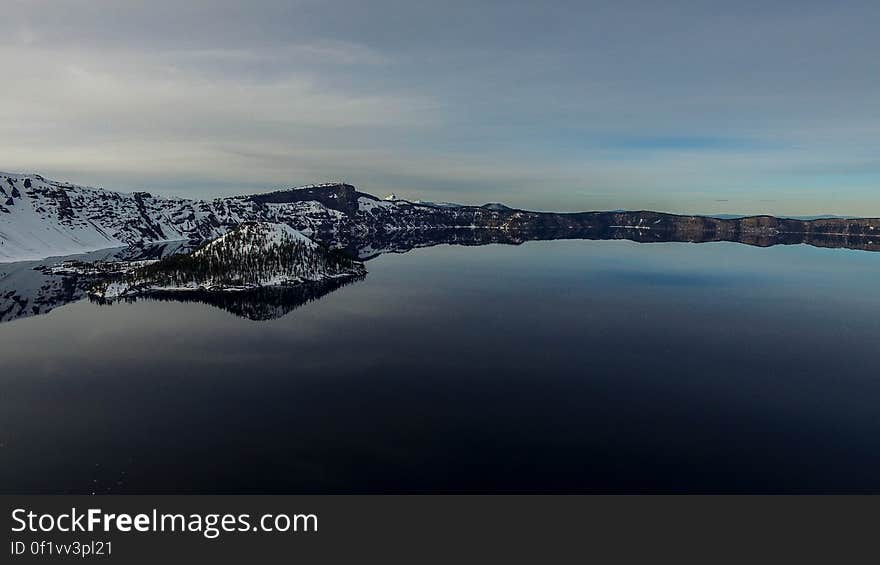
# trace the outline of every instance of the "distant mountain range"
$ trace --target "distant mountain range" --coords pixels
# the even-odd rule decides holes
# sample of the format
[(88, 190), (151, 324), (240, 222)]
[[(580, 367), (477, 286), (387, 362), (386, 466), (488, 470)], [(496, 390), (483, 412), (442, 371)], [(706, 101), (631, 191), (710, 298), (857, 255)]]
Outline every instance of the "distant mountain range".
[(144, 192), (122, 193), (49, 180), (39, 175), (0, 173), (0, 262), (30, 260), (123, 246), (143, 246), (159, 242), (186, 240), (197, 241), (213, 240), (244, 222), (264, 222), (288, 225), (314, 240), (350, 249), (362, 259), (384, 251), (405, 249), (438, 242), (496, 241), (513, 243), (535, 239), (585, 238), (590, 239), (630, 239), (641, 241), (736, 241), (758, 245), (797, 243), (876, 250), (880, 247), (880, 219), (825, 218), (799, 219), (758, 216), (731, 218), (679, 215), (646, 211), (558, 213), (517, 210), (497, 203), (475, 206), (376, 198), (344, 183), (327, 183), (260, 194), (203, 200), (160, 197)]

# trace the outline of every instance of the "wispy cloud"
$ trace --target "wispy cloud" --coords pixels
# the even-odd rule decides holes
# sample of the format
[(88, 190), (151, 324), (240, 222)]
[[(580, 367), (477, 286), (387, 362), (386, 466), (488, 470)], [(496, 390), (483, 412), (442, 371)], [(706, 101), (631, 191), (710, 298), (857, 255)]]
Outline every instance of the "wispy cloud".
[(772, 144), (759, 140), (739, 138), (708, 136), (651, 136), (647, 137), (624, 137), (611, 139), (602, 143), (603, 148), (620, 149), (630, 151), (726, 151), (730, 150), (741, 151), (756, 151), (771, 148)]

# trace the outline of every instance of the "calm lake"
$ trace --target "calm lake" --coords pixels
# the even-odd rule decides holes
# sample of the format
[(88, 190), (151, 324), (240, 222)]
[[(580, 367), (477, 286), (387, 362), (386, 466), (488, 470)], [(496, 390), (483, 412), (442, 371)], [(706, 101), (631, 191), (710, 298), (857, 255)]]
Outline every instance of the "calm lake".
[(177, 493), (652, 492), (880, 492), (880, 253), (799, 246), (760, 248), (734, 243), (636, 243), (625, 241), (547, 241), (475, 247), (437, 246), (400, 254), (385, 254), (367, 262), (368, 276), (272, 320), (255, 321), (203, 303), (144, 301), (104, 306), (81, 300), (40, 315), (0, 323), (0, 490), (6, 493)]

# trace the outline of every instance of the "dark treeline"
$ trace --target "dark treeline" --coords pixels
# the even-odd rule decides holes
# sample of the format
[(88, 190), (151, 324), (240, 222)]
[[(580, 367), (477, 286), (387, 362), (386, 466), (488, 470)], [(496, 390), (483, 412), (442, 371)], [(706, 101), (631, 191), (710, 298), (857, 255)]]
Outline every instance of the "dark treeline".
[[(350, 277), (329, 279), (292, 286), (275, 286), (259, 287), (238, 292), (180, 291), (147, 292), (143, 294), (125, 298), (126, 302), (135, 302), (141, 300), (152, 300), (164, 302), (194, 302), (206, 304), (222, 309), (239, 317), (257, 321), (262, 321), (280, 318), (308, 303), (318, 300), (333, 291), (363, 279), (364, 274)], [(113, 303), (90, 297), (93, 302), (100, 304), (111, 304)]]

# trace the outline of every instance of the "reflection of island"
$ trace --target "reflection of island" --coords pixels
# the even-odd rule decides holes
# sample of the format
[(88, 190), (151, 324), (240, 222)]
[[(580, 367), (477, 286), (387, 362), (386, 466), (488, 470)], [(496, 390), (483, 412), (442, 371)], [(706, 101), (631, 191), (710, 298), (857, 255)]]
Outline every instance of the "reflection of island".
[[(102, 303), (143, 298), (179, 301), (194, 301), (213, 305), (249, 319), (262, 320), (278, 318), (307, 302), (317, 299), (353, 280), (361, 280), (367, 272), (361, 262), (351, 259), (346, 252), (317, 243), (285, 224), (259, 222), (240, 224), (223, 235), (191, 253), (171, 255), (156, 261), (136, 262), (129, 270), (110, 263), (102, 266), (106, 274), (97, 278), (89, 291), (89, 298)], [(91, 265), (76, 264), (72, 268), (91, 274), (94, 270)]]
[[(642, 226), (607, 225), (611, 220), (592, 227), (535, 227), (528, 229), (472, 229), (464, 228), (399, 230), (369, 233), (357, 238), (324, 241), (330, 247), (341, 247), (360, 260), (368, 260), (385, 253), (403, 253), (418, 248), (444, 244), (474, 246), (493, 244), (517, 245), (529, 241), (567, 239), (610, 240), (624, 239), (642, 243), (727, 241), (762, 247), (801, 244), (827, 248), (839, 248), (880, 252), (880, 237), (822, 233), (781, 233), (758, 235), (753, 231), (726, 231), (718, 228), (716, 221), (676, 226), (672, 229), (645, 229), (644, 213), (639, 216)], [(26, 262), (0, 264), (0, 322), (44, 314), (59, 306), (84, 299), (89, 288), (95, 284), (95, 277), (51, 267), (67, 261), (93, 262), (136, 261), (154, 260), (174, 254), (190, 252), (194, 247), (188, 244), (168, 243), (139, 247), (115, 249), (68, 257)], [(347, 283), (343, 282), (337, 286), (329, 283), (312, 289), (263, 291), (226, 296), (210, 296), (195, 294), (189, 289), (186, 297), (169, 295), (161, 298), (154, 295), (149, 298), (196, 301), (212, 304), (251, 319), (269, 319), (290, 311), (298, 305), (318, 298)]]
[[(158, 261), (133, 263), (129, 269), (111, 263), (101, 266), (106, 275), (97, 280), (89, 292), (90, 296), (109, 301), (145, 295), (186, 292), (228, 293), (243, 292), (265, 287), (306, 285), (330, 279), (359, 277), (367, 273), (362, 263), (350, 257), (347, 252), (314, 241), (286, 224), (259, 222), (248, 222), (237, 226), (191, 253), (170, 255)], [(74, 265), (82, 273), (92, 273), (91, 265)]]
[[(317, 300), (338, 289), (363, 279), (363, 275), (349, 278), (329, 279), (293, 286), (271, 286), (255, 288), (251, 290), (232, 292), (192, 291), (166, 291), (155, 293), (148, 293), (135, 297), (124, 299), (128, 302), (143, 300), (151, 300), (171, 302), (191, 302), (207, 304), (224, 310), (242, 318), (259, 321), (270, 320), (280, 318), (308, 303)], [(100, 298), (90, 297), (90, 300), (104, 304), (108, 303)]]

